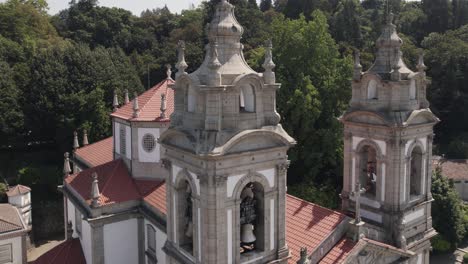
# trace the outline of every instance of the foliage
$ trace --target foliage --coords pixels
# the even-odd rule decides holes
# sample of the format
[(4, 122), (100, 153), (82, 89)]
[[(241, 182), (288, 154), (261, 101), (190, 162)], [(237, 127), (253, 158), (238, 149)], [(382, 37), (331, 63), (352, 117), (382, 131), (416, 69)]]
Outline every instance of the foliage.
[(452, 246), (456, 246), (463, 239), (466, 232), (463, 220), (464, 219), (464, 215), (462, 202), (456, 190), (455, 189), (452, 181), (442, 175), (440, 168), (437, 168), (434, 173), (432, 179), (432, 186), (431, 190), (434, 200), (432, 207), (433, 226), (444, 239), (450, 242)]
[(7, 185), (4, 183), (0, 183), (0, 202), (4, 202), (6, 196), (6, 192), (8, 191)]
[(431, 239), (431, 245), (435, 253), (446, 253), (450, 251), (451, 247), (451, 243), (445, 239), (439, 234), (438, 234)]
[(310, 181), (288, 186), (288, 193), (295, 196), (303, 199), (317, 204), (324, 207), (335, 209), (339, 207), (339, 198), (337, 194), (338, 190), (335, 189), (332, 184), (318, 185), (312, 181)]
[(468, 263), (468, 253), (465, 253), (463, 257), (463, 263), (466, 264)]
[[(297, 141), (297, 146), (288, 153), (292, 163), (289, 173), (291, 181), (297, 183), (307, 179), (319, 180), (340, 175), (340, 162), (342, 158), (341, 125), (337, 119), (345, 109), (350, 96), (349, 84), (351, 69), (351, 60), (341, 58), (339, 54), (335, 43), (328, 31), (326, 19), (322, 12), (316, 10), (308, 23), (303, 15), (297, 21), (281, 17), (274, 20), (272, 26), (274, 49), (274, 58), (277, 65), (277, 77), (283, 88), (279, 90), (277, 98), (279, 111), (283, 118), (282, 123), (285, 128)], [(337, 180), (337, 185), (342, 181)]]

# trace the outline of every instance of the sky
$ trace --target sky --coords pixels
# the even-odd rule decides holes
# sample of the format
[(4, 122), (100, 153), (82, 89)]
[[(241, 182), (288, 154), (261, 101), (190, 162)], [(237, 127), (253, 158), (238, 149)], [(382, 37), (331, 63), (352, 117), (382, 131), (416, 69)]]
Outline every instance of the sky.
[[(203, 0), (99, 0), (99, 5), (103, 6), (112, 7), (119, 7), (131, 11), (134, 15), (139, 15), (143, 10), (164, 7), (166, 4), (172, 12), (180, 13), (181, 10), (189, 8), (191, 4), (198, 6)], [(66, 9), (70, 0), (47, 0), (49, 7), (49, 14), (53, 15), (57, 13), (61, 10)], [(0, 3), (7, 1), (5, 0), (0, 0)]]

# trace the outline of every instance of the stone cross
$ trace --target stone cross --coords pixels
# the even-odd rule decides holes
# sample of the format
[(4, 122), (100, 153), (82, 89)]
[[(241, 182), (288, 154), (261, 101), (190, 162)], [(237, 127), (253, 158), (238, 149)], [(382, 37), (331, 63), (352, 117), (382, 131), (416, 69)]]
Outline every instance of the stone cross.
[(356, 223), (360, 223), (361, 222), (360, 205), (360, 200), (361, 194), (366, 192), (367, 191), (363, 188), (361, 188), (361, 184), (359, 182), (357, 185), (356, 183), (356, 187), (355, 191), (351, 192), (351, 195), (355, 197), (355, 221)]

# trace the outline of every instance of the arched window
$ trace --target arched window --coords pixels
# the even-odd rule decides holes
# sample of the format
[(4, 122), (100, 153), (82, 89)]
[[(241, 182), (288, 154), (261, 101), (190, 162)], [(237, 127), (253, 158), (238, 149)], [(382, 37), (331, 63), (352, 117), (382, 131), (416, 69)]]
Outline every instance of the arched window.
[(152, 264), (157, 263), (156, 248), (156, 231), (152, 225), (148, 224), (147, 225), (147, 238), (146, 236), (147, 243), (147, 247), (146, 251), (147, 261), (148, 264)]
[(177, 202), (178, 204), (176, 213), (177, 225), (176, 229), (177, 229), (176, 235), (179, 246), (189, 253), (193, 255), (193, 214), (192, 191), (189, 182), (186, 180), (180, 183), (176, 190), (177, 192)]
[(194, 112), (196, 111), (197, 99), (197, 94), (194, 88), (195, 87), (189, 86), (191, 85), (186, 85), (187, 95), (187, 111), (190, 112)]
[(411, 80), (410, 84), (410, 88), (409, 92), (410, 100), (415, 100), (416, 98), (416, 82), (415, 80)]
[(422, 194), (422, 176), (423, 178), (422, 172), (423, 164), (422, 151), (420, 147), (416, 146), (413, 150), (411, 155), (410, 168), (410, 197), (413, 196), (417, 196), (421, 194)]
[(240, 251), (241, 255), (254, 251), (264, 251), (264, 236), (265, 232), (264, 215), (264, 190), (262, 185), (256, 182), (252, 182), (247, 184), (241, 193), (240, 214)]
[(374, 80), (370, 80), (368, 84), (367, 91), (367, 99), (376, 100), (378, 99), (377, 86), (377, 82)]
[(242, 85), (240, 89), (240, 95), (239, 99), (240, 111), (243, 112), (255, 112), (255, 102), (254, 87), (251, 85)]
[(372, 146), (366, 145), (359, 152), (359, 162), (360, 166), (359, 175), (359, 182), (362, 188), (366, 189), (365, 195), (375, 197), (376, 193), (377, 169), (377, 159), (376, 150)]

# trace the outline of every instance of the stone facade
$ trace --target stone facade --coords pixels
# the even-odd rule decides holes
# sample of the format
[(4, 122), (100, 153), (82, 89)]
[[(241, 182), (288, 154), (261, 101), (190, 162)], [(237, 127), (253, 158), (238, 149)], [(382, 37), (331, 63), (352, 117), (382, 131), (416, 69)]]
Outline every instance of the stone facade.
[(426, 98), (426, 84), (425, 67), (421, 56), (416, 72), (411, 71), (403, 62), (401, 49), (402, 41), (398, 36), (390, 18), (377, 42), (376, 62), (368, 71), (363, 73), (359, 61), (359, 55), (356, 56), (350, 108), (341, 118), (344, 128), (344, 181), (342, 195), (342, 206), (345, 211), (354, 212), (355, 201), (350, 195), (358, 182), (365, 190), (361, 200), (361, 214), (365, 222), (364, 235), (369, 238), (393, 245), (400, 249), (412, 251), (416, 254), (411, 263), (429, 263), (430, 238), (436, 233), (432, 227), (431, 208), (431, 163), (433, 132), (434, 125), (439, 121), (429, 109), (429, 104)]
[[(275, 82), (270, 43), (264, 65), (265, 73), (254, 72), (245, 62), (240, 41), (243, 29), (234, 16), (234, 7), (224, 0), (217, 7), (213, 21), (207, 26), (209, 42), (205, 59), (199, 69), (190, 74), (185, 72), (186, 64), (183, 60), (183, 49), (179, 48), (179, 69), (173, 88), (175, 92), (175, 108), (171, 120), (171, 126), (160, 138), (165, 157), (170, 165), (170, 176), (167, 182), (167, 242), (165, 248), (170, 263), (259, 263), (287, 263), (288, 251), (285, 240), (285, 215), (287, 151), (295, 142), (280, 126), (280, 118), (275, 108), (275, 94), (280, 85)], [(257, 215), (254, 232), (256, 239), (254, 250), (240, 254), (241, 235), (241, 192), (252, 183), (257, 201)], [(185, 225), (181, 221), (185, 218), (184, 195), (188, 185), (191, 191), (191, 205), (193, 229), (192, 241), (186, 242), (183, 234)], [(188, 250), (183, 244), (190, 244)]]

